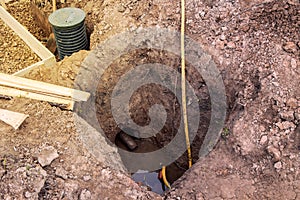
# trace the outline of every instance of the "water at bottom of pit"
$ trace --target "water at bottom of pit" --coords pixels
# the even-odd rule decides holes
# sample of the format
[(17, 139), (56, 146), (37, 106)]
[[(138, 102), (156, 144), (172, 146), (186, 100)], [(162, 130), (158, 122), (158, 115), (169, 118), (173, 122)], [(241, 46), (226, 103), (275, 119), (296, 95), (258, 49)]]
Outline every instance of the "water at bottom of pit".
[[(166, 191), (168, 190), (168, 187), (164, 185), (163, 181), (158, 177), (162, 177), (160, 175), (160, 170), (155, 171), (151, 172), (143, 170), (138, 170), (137, 172), (131, 175), (133, 180), (139, 184), (145, 186), (150, 190), (156, 193), (161, 195)], [(166, 177), (169, 183), (171, 184), (173, 183), (183, 175), (187, 169), (183, 169), (185, 168), (179, 166), (179, 165), (176, 161), (174, 162), (168, 166), (166, 166)], [(138, 147), (135, 149), (131, 151), (137, 153), (156, 151), (155, 150), (159, 149), (159, 147), (155, 144), (148, 140), (144, 140), (134, 139), (134, 140), (137, 144)], [(115, 143), (118, 147), (129, 151), (125, 144), (121, 141), (119, 137), (116, 137)]]

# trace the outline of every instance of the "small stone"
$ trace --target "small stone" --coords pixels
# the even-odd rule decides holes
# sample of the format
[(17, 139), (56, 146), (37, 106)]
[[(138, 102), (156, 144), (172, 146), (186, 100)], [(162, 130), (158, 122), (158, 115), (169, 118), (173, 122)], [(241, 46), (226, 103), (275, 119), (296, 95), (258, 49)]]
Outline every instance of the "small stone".
[(263, 145), (265, 145), (267, 143), (268, 139), (267, 135), (263, 135), (260, 140), (260, 144)]
[(216, 42), (216, 48), (219, 49), (223, 50), (225, 48), (225, 44), (224, 41), (218, 40)]
[(228, 42), (227, 45), (228, 48), (232, 49), (236, 48), (236, 46), (234, 42)]
[(280, 122), (276, 123), (276, 126), (281, 130), (290, 129), (288, 128), (294, 129), (296, 127), (294, 123), (293, 125), (293, 123), (288, 121), (283, 121), (285, 122)]
[(279, 87), (279, 83), (275, 81), (271, 83), (276, 87)]
[(284, 145), (280, 145), (279, 148), (280, 151), (282, 152), (285, 146)]
[(282, 168), (282, 164), (279, 160), (279, 162), (277, 162), (274, 164), (274, 168), (278, 170)]
[(21, 173), (26, 172), (26, 167), (21, 167), (17, 169), (16, 172), (17, 173)]
[(298, 103), (296, 99), (295, 98), (292, 98), (288, 99), (288, 101), (286, 103), (287, 106), (293, 109), (296, 109), (298, 107)]
[(281, 122), (277, 122), (279, 123), (276, 123), (276, 126), (281, 130), (285, 129), (284, 128), (282, 123)]
[(240, 41), (240, 37), (239, 36), (235, 36), (233, 39), (234, 42), (236, 42)]
[(274, 4), (271, 10), (271, 11), (275, 11), (278, 10), (278, 4)]
[(298, 68), (297, 67), (297, 60), (293, 58), (291, 60), (291, 67), (294, 69)]
[(122, 12), (121, 13), (125, 12), (126, 8), (125, 9), (124, 5), (119, 5), (118, 8), (118, 12)]
[(259, 127), (261, 132), (265, 132), (266, 130), (264, 126), (263, 125), (259, 125), (261, 126)]
[(205, 18), (206, 12), (204, 11), (200, 11), (199, 14), (199, 15), (203, 20)]
[(26, 191), (24, 195), (26, 198), (30, 198), (32, 195), (30, 192)]
[(226, 40), (226, 37), (223, 33), (220, 37), (221, 42), (222, 41)]
[(86, 181), (88, 181), (92, 179), (93, 178), (89, 175), (85, 175), (84, 177), (83, 175), (83, 180)]
[(273, 157), (275, 161), (279, 161), (281, 158), (281, 154), (279, 150), (273, 146), (268, 146), (267, 149), (268, 153), (273, 156)]
[(203, 194), (200, 192), (196, 194), (196, 199), (199, 200), (204, 200)]
[(244, 24), (240, 26), (240, 28), (243, 32), (247, 32), (250, 28), (251, 27), (247, 24)]
[(227, 31), (229, 29), (226, 27), (221, 27), (222, 31)]
[(292, 111), (287, 111), (285, 112), (280, 112), (279, 114), (281, 118), (285, 120), (290, 121), (294, 120), (294, 112)]
[(297, 47), (295, 43), (293, 42), (286, 42), (283, 46), (283, 48), (286, 52), (291, 53), (295, 53), (297, 51)]
[(85, 189), (83, 190), (82, 190), (81, 194), (80, 192), (79, 200), (90, 200), (92, 196), (90, 191), (86, 189)]
[(38, 170), (38, 174), (41, 176), (36, 177), (35, 182), (33, 186), (33, 188), (35, 192), (35, 194), (38, 194), (41, 190), (45, 184), (46, 179), (47, 175), (47, 173), (44, 169), (39, 166), (38, 167), (37, 165), (36, 170)]
[(68, 178), (67, 171), (65, 170), (61, 167), (60, 167), (56, 169), (55, 174), (57, 176), (65, 180), (66, 179)]
[(38, 156), (38, 161), (42, 167), (49, 165), (50, 165), (53, 160), (59, 157), (59, 156), (56, 149), (54, 147), (50, 146), (48, 146), (41, 150), (41, 151)]

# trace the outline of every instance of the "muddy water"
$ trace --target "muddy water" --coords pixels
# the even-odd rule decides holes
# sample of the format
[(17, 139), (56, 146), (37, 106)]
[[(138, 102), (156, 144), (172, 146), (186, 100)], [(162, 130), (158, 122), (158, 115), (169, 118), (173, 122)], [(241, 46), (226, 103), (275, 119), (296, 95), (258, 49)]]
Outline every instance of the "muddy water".
[[(159, 171), (150, 172), (142, 170), (140, 170), (133, 174), (132, 175), (132, 179), (139, 184), (146, 186), (152, 191), (159, 194), (163, 194), (168, 189), (162, 182), (159, 178)], [(166, 174), (168, 182), (171, 184), (174, 182), (183, 175), (186, 170), (178, 165), (175, 160), (175, 162), (166, 167)], [(135, 143), (136, 142), (138, 146), (135, 150), (131, 151), (137, 153), (151, 152), (159, 149), (158, 145), (156, 145), (155, 142), (150, 141), (152, 140), (142, 139), (144, 140), (138, 139), (134, 139)], [(129, 151), (129, 150), (121, 140), (117, 137), (115, 141), (115, 143), (118, 147)]]
[(149, 189), (150, 190), (154, 192), (159, 194), (163, 194), (166, 190), (167, 188), (163, 186), (162, 182), (158, 179), (159, 172), (153, 172), (143, 171), (141, 170), (133, 174), (132, 175), (132, 179), (139, 184), (141, 184), (148, 187)]

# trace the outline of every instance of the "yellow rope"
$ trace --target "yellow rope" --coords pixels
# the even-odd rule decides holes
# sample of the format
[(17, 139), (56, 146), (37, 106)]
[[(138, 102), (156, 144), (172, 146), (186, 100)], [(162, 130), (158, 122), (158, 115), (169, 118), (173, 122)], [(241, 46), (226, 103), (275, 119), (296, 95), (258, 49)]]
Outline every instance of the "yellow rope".
[[(181, 49), (181, 85), (182, 99), (181, 97), (182, 103), (183, 116), (184, 128), (185, 137), (187, 152), (188, 153), (189, 169), (192, 165), (192, 156), (190, 140), (187, 114), (186, 101), (186, 94), (185, 75), (185, 55), (184, 42), (185, 22), (185, 0), (181, 0)], [(164, 184), (169, 188), (171, 188), (170, 184), (167, 179), (166, 174), (166, 166), (163, 166), (161, 171)]]
[(168, 181), (167, 182), (166, 173), (166, 166), (163, 166), (162, 169), (162, 175), (163, 181), (166, 186), (171, 189), (171, 187)]
[[(181, 71), (182, 77), (181, 81), (182, 91), (182, 105), (183, 109), (184, 127), (186, 142), (186, 144), (188, 156), (188, 163), (189, 169), (192, 165), (192, 159), (190, 143), (189, 137), (188, 122), (187, 113), (186, 94), (186, 87), (185, 80), (186, 82), (185, 65), (185, 46), (184, 48), (185, 40), (185, 0), (181, 0)], [(166, 177), (166, 166), (162, 166), (162, 176), (164, 184), (169, 188), (171, 188), (171, 187)]]
[(184, 128), (186, 141), (186, 145), (188, 156), (188, 163), (189, 169), (192, 165), (192, 159), (190, 143), (189, 137), (188, 122), (187, 113), (186, 94), (186, 85), (185, 65), (185, 20), (185, 0), (181, 0), (181, 73), (182, 77), (181, 81), (182, 91), (182, 104), (183, 110)]

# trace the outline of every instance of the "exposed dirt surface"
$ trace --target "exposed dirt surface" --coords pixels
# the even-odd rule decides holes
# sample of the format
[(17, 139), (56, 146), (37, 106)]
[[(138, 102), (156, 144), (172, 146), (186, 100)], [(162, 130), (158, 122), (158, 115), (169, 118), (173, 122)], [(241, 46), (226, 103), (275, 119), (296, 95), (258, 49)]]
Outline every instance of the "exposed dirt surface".
[[(47, 103), (42, 103), (34, 101), (21, 99), (15, 99), (8, 102), (1, 100), (1, 107), (11, 110), (15, 110), (31, 115), (18, 131), (14, 131), (12, 128), (1, 122), (1, 177), (0, 187), (1, 193), (1, 199), (90, 199), (103, 199), (107, 198), (112, 199), (136, 199), (137, 196), (144, 196), (144, 199), (152, 199), (156, 197), (152, 194), (146, 194), (144, 189), (137, 186), (128, 176), (124, 174), (122, 167), (116, 165), (112, 168), (104, 167), (103, 163), (111, 158), (116, 159), (118, 155), (107, 154), (108, 158), (103, 157), (103, 161), (101, 163), (82, 148), (82, 144), (78, 138), (76, 128), (73, 121), (73, 113), (66, 111), (62, 111), (58, 108), (52, 107)], [(127, 192), (123, 191), (126, 187)]]
[[(170, 198), (177, 196), (188, 198), (192, 196), (196, 199), (212, 199), (216, 198), (229, 199), (299, 199), (299, 127), (299, 113), (299, 91), (296, 85), (299, 84), (299, 39), (299, 2), (286, 2), (272, 1), (271, 3), (257, 4), (252, 7), (246, 4), (236, 7), (239, 4), (223, 3), (215, 4), (210, 8), (203, 8), (200, 2), (191, 4), (187, 21), (190, 22), (189, 34), (206, 46), (213, 55), (224, 75), (223, 79), (227, 87), (230, 113), (226, 127), (230, 130), (223, 133), (225, 141), (220, 143), (214, 152), (197, 164), (175, 187), (174, 192), (169, 193)], [(206, 27), (203, 31), (198, 31), (196, 27)], [(202, 178), (194, 179), (195, 175)]]
[[(186, 10), (186, 29), (187, 35), (197, 41), (212, 57), (221, 73), (227, 93), (227, 120), (219, 143), (211, 153), (197, 162), (196, 156), (201, 140), (193, 145), (194, 166), (172, 185), (172, 189), (162, 197), (148, 191), (146, 187), (140, 187), (132, 181), (120, 162), (116, 149), (105, 145), (100, 148), (107, 150), (97, 155), (88, 151), (82, 143), (82, 135), (76, 124), (72, 112), (53, 107), (47, 103), (19, 98), (7, 100), (1, 99), (0, 108), (30, 114), (18, 131), (0, 121), (0, 180), (0, 199), (169, 199), (300, 199), (300, 95), (299, 91), (300, 55), (300, 5), (298, 0), (254, 0), (229, 1), (223, 0), (187, 1)], [(161, 0), (92, 1), (82, 0), (57, 4), (62, 7), (69, 5), (82, 8), (87, 14), (87, 26), (91, 36), (91, 47), (118, 33), (128, 30), (135, 30), (139, 27), (157, 26), (177, 30), (180, 26), (180, 2), (172, 2)], [(102, 78), (97, 90), (98, 121), (110, 140), (114, 141), (116, 135), (119, 130), (111, 115), (110, 100), (112, 89), (122, 74), (140, 64), (151, 62), (161, 63), (176, 69), (180, 64), (180, 59), (165, 52), (149, 50), (131, 52), (112, 63)], [(131, 98), (131, 111), (133, 120), (140, 125), (150, 123), (146, 112), (153, 103), (159, 103), (167, 107), (169, 120), (159, 135), (149, 140), (160, 147), (169, 142), (172, 138), (180, 117), (178, 113), (179, 107), (171, 91), (151, 85), (143, 88)], [(82, 62), (89, 52), (81, 50), (50, 68), (40, 68), (30, 72), (26, 77), (65, 86), (72, 87)], [(20, 69), (19, 65), (14, 64), (14, 69), (9, 68), (10, 60), (24, 50), (20, 41), (1, 37), (1, 53), (1, 72), (12, 73)], [(187, 79), (192, 80), (201, 100), (200, 108), (203, 114), (203, 128), (199, 132), (199, 138), (209, 122), (209, 99), (206, 87), (201, 77), (195, 76), (192, 66), (187, 65)], [(45, 36), (29, 21), (30, 11), (22, 12), (18, 9), (30, 4), (28, 1), (8, 3), (9, 10), (20, 22), (28, 27), (41, 41)], [(30, 56), (20, 56), (18, 63), (28, 62)], [(7, 37), (9, 32), (8, 27), (1, 24), (0, 28)], [(178, 162), (186, 168), (186, 154)], [(46, 1), (44, 7), (49, 13), (52, 4)], [(85, 133), (88, 135), (96, 130), (90, 129)], [(12, 50), (11, 54), (4, 53)]]

